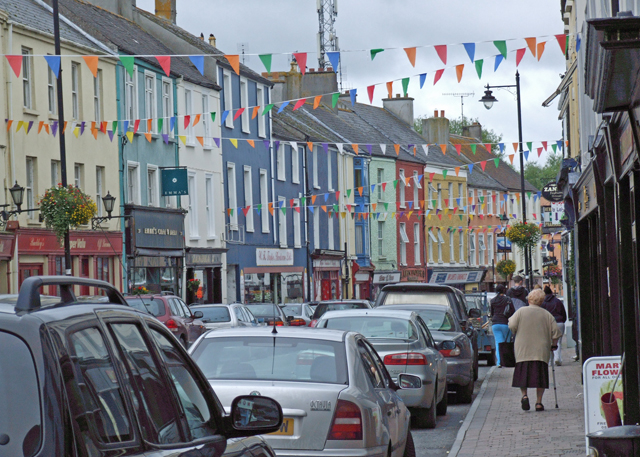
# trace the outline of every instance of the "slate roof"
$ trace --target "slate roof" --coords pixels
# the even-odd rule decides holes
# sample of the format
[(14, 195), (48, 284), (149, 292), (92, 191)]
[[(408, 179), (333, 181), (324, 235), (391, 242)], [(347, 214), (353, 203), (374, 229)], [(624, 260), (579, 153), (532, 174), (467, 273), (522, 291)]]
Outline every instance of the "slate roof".
[[(168, 55), (175, 54), (172, 50), (133, 22), (119, 15), (114, 14), (100, 7), (78, 0), (59, 0), (60, 12), (77, 25), (105, 44), (112, 46), (116, 50), (124, 54), (153, 56), (158, 55)], [(211, 88), (219, 88), (213, 82), (203, 76), (199, 72), (190, 62), (188, 58), (171, 58), (171, 74), (184, 77), (184, 79), (195, 84)], [(153, 57), (141, 57), (140, 59), (160, 68), (157, 60)]]
[[(501, 160), (501, 165), (497, 168), (492, 164), (488, 162), (484, 172), (503, 186), (512, 191), (520, 191), (521, 187), (521, 181), (520, 174), (512, 168), (505, 162)], [(496, 156), (480, 145), (476, 148), (476, 153), (474, 156), (470, 147), (463, 147), (466, 145), (477, 142), (477, 139), (465, 137), (458, 135), (450, 135), (450, 140), (451, 144), (463, 144), (461, 153), (466, 157), (466, 159), (472, 162), (488, 161), (493, 160)], [(525, 191), (537, 192), (538, 190), (531, 184), (525, 180)], [(477, 166), (479, 169), (479, 164), (474, 166), (474, 175)]]
[[(226, 58), (222, 57), (225, 53), (217, 48), (209, 44), (206, 38), (203, 40), (178, 26), (151, 13), (137, 7), (137, 12), (143, 15), (150, 20), (155, 22), (199, 49), (205, 54), (217, 54), (221, 56), (215, 58), (221, 65), (229, 69), (233, 69)], [(240, 74), (248, 77), (253, 80), (272, 87), (274, 83), (240, 62)]]
[[(495, 168), (495, 162), (487, 162), (485, 172), (482, 171), (480, 164), (476, 163), (479, 159), (476, 159), (477, 155), (473, 155), (470, 145), (476, 141), (469, 138), (459, 137), (463, 139), (457, 143), (450, 142), (447, 151), (447, 155), (451, 155), (461, 164), (463, 169), (467, 172), (467, 182), (469, 187), (506, 192), (508, 189), (490, 176), (487, 172), (490, 172), (489, 167)], [(452, 145), (455, 144), (462, 144), (461, 153), (459, 156), (456, 150)], [(468, 164), (475, 163), (470, 174)], [(478, 145), (477, 150), (481, 148), (484, 150), (483, 146)], [(507, 166), (504, 162), (498, 166)], [(472, 161), (467, 157), (473, 157)]]
[[(51, 9), (44, 4), (33, 0), (0, 0), (0, 10), (5, 11), (8, 15), (10, 20), (20, 24), (53, 36), (54, 32), (53, 25), (53, 17)], [(60, 18), (60, 32), (61, 40), (72, 42), (89, 48), (100, 49), (98, 45), (88, 37)]]

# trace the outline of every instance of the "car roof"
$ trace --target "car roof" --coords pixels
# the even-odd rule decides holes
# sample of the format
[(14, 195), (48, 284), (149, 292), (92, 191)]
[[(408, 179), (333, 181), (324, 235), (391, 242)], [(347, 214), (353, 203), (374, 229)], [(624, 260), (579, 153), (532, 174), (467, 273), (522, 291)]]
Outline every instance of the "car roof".
[(281, 338), (298, 338), (337, 341), (344, 341), (347, 331), (328, 329), (318, 329), (306, 327), (277, 327), (277, 333), (273, 333), (273, 326), (262, 326), (260, 327), (228, 328), (215, 329), (208, 332), (204, 335), (204, 338), (231, 337), (251, 337), (262, 336)]
[(385, 285), (382, 289), (382, 291), (399, 290), (417, 290), (434, 291), (451, 292), (455, 292), (455, 288), (445, 285), (434, 284), (418, 283), (408, 283), (401, 283)]
[[(418, 314), (414, 311), (393, 309), (385, 309), (386, 307), (382, 308), (364, 309), (354, 310), (332, 311), (327, 312), (319, 319), (323, 320), (335, 317), (356, 317), (365, 315), (369, 315), (379, 317), (397, 318), (410, 320), (413, 316)], [(389, 308), (393, 308), (390, 305)]]
[(189, 307), (192, 308), (200, 308), (219, 307), (230, 307), (236, 305), (240, 305), (236, 303), (228, 304), (217, 303), (219, 304), (193, 304)]
[(433, 304), (395, 304), (393, 305), (386, 305), (381, 308), (375, 308), (378, 309), (387, 309), (392, 310), (396, 313), (400, 312), (400, 310), (406, 310), (406, 307), (411, 307), (411, 309), (417, 308), (431, 310), (436, 310), (447, 311), (453, 315), (453, 311), (451, 307), (447, 305)]
[(332, 304), (351, 303), (367, 303), (370, 301), (363, 299), (344, 299), (342, 300), (338, 299), (336, 300), (332, 300), (322, 301), (317, 304)]

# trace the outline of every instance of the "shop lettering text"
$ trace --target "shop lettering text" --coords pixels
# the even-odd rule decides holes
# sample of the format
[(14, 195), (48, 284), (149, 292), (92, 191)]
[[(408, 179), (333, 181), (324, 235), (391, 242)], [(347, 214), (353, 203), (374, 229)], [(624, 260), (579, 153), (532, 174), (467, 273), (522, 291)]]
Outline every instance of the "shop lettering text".
[(294, 260), (293, 249), (280, 249), (258, 248), (256, 251), (256, 262), (257, 266), (274, 266), (293, 265)]
[(619, 363), (597, 363), (595, 368), (592, 372), (592, 376), (603, 376), (618, 375), (619, 369)]
[(146, 235), (153, 235), (172, 236), (176, 236), (178, 235), (178, 231), (173, 229), (165, 229), (153, 227), (149, 227), (151, 228), (144, 228), (142, 232)]

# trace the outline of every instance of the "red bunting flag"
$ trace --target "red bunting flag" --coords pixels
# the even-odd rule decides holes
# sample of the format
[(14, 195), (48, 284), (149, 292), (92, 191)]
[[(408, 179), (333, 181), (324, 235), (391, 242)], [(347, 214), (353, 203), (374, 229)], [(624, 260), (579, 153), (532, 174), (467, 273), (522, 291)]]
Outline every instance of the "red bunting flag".
[(524, 56), (526, 51), (526, 48), (521, 48), (516, 51), (516, 67), (520, 66), (519, 65), (519, 64)]
[(542, 147), (538, 148), (537, 147), (538, 157), (540, 157), (543, 149)]
[[(245, 110), (244, 106), (243, 108), (238, 109), (235, 114), (233, 120), (234, 118), (234, 121), (238, 119), (242, 114)], [(194, 127), (196, 123), (197, 123), (194, 119)]]
[(134, 132), (132, 133), (136, 134), (139, 128), (140, 120), (138, 119), (134, 121)]
[(460, 64), (456, 66), (456, 73), (458, 82), (459, 84), (462, 78), (464, 68), (464, 64)]
[(416, 47), (413, 47), (409, 48), (404, 48), (405, 51), (409, 60), (413, 67), (415, 67), (416, 51)]
[(191, 120), (191, 116), (189, 115), (185, 115), (184, 118), (184, 129), (186, 129), (189, 125)]
[(384, 193), (386, 191), (386, 187), (387, 183), (385, 182), (382, 183), (382, 189)]
[(293, 109), (295, 111), (297, 110), (305, 104), (306, 100), (307, 99), (303, 99), (305, 98), (298, 100), (295, 105)]
[(531, 37), (529, 38), (525, 38), (525, 40), (529, 49), (534, 57), (536, 57), (536, 39), (535, 37)]
[(307, 57), (307, 53), (293, 53), (293, 54), (300, 69), (301, 74), (305, 76), (306, 69)]
[(439, 69), (441, 70), (437, 70), (434, 77), (434, 85), (439, 81), (442, 76), (444, 69)]
[(489, 152), (493, 151), (492, 150), (492, 145), (488, 143), (484, 145), (486, 150)]
[(430, 174), (429, 172), (429, 181), (432, 182), (435, 174), (435, 172), (431, 172)]
[(100, 131), (104, 134), (108, 133), (107, 132), (107, 127), (108, 123), (106, 121), (102, 121), (100, 127)]
[(436, 45), (435, 48), (436, 51), (443, 64), (447, 65), (447, 45)]
[(486, 163), (486, 161), (482, 161), (480, 164), (483, 171), (485, 171)]
[(393, 98), (393, 81), (389, 81), (391, 82), (387, 82), (386, 85), (388, 93), (388, 98)]
[(537, 44), (537, 59), (539, 62), (545, 49), (546, 42), (541, 42)]
[(237, 75), (240, 75), (239, 62), (239, 55), (225, 55), (225, 57), (231, 66), (234, 71), (235, 71)]
[(171, 56), (156, 56), (156, 58), (161, 67), (164, 71), (167, 76), (170, 76), (171, 64)]
[(21, 69), (23, 57), (20, 55), (7, 55), (4, 57), (6, 57), (16, 77), (20, 76)]
[(560, 34), (558, 35), (554, 35), (557, 40), (563, 55), (566, 53), (567, 41), (567, 36), (564, 34)]
[(250, 209), (250, 206), (248, 206), (243, 208), (242, 209), (243, 213), (245, 217), (246, 217)]
[(90, 70), (94, 77), (94, 78), (97, 77), (98, 65), (98, 56), (83, 56), (83, 58), (86, 64)]
[(367, 87), (367, 90), (370, 101), (371, 104), (373, 100), (374, 91), (376, 85), (371, 85)]
[(462, 146), (461, 144), (457, 144), (456, 143), (455, 148), (459, 156), (461, 154), (461, 150)]
[(542, 141), (541, 143), (543, 148), (544, 148), (545, 151), (547, 151), (547, 143), (548, 145), (547, 141)]

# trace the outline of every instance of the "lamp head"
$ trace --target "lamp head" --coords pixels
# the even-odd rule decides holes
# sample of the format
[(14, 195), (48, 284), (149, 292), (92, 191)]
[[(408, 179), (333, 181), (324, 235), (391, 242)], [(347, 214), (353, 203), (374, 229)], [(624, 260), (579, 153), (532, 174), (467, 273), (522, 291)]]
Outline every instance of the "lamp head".
[(492, 92), (489, 88), (488, 84), (487, 87), (483, 96), (479, 101), (481, 101), (484, 105), (487, 110), (491, 109), (494, 103), (498, 101), (492, 94)]
[(9, 189), (13, 201), (18, 210), (19, 212), (23, 203), (24, 191), (24, 187), (18, 185), (17, 180), (12, 188)]
[(107, 196), (102, 197), (102, 199), (105, 210), (107, 213), (109, 218), (111, 218), (111, 214), (113, 210), (116, 198), (112, 196), (108, 190)]

